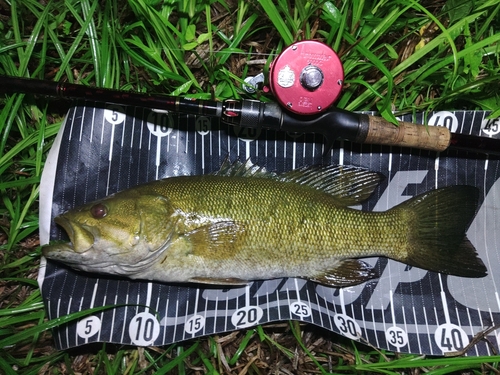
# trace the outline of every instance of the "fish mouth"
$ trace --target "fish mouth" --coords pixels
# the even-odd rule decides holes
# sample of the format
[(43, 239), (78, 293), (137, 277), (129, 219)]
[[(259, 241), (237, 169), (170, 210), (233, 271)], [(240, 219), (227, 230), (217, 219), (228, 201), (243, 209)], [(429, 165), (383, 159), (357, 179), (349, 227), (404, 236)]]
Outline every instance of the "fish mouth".
[(59, 251), (60, 252), (69, 251), (77, 253), (83, 253), (92, 248), (95, 242), (95, 238), (94, 233), (91, 232), (90, 228), (86, 228), (86, 226), (73, 223), (63, 215), (55, 217), (54, 221), (63, 228), (69, 237), (70, 242), (64, 243), (60, 243), (49, 246), (44, 249), (44, 255)]

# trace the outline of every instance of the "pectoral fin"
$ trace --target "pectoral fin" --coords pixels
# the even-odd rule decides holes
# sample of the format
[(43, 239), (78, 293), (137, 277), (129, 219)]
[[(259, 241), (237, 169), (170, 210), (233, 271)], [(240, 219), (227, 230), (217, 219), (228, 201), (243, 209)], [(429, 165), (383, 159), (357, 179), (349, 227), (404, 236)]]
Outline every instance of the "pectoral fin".
[(309, 278), (309, 280), (332, 287), (344, 287), (356, 285), (380, 276), (375, 269), (365, 262), (357, 259), (346, 259), (341, 261), (337, 267), (324, 273), (324, 274)]
[(241, 241), (244, 234), (244, 229), (242, 225), (229, 220), (225, 221), (215, 222), (204, 225), (185, 234), (185, 236), (191, 243), (193, 255), (203, 257), (209, 257), (212, 259), (226, 259), (234, 256), (238, 242)]

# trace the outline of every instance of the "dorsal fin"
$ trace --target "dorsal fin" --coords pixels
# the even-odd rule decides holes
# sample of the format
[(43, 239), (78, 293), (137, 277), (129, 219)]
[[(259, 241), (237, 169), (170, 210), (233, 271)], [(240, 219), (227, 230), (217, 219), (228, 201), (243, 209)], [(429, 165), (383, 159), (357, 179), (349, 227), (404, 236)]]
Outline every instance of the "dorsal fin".
[(230, 177), (248, 177), (271, 178), (277, 178), (277, 173), (268, 172), (265, 167), (261, 167), (253, 164), (249, 158), (244, 164), (238, 160), (231, 162), (227, 157), (221, 166), (220, 170), (212, 173), (214, 175)]
[(348, 206), (359, 204), (368, 198), (383, 179), (383, 175), (359, 167), (349, 166), (329, 165), (327, 166), (320, 166), (304, 167), (290, 171), (280, 175), (279, 179), (283, 181), (292, 182), (308, 186), (331, 195), (337, 199), (339, 205)]
[(332, 165), (322, 166), (308, 166), (299, 168), (279, 175), (268, 171), (264, 168), (253, 164), (249, 158), (244, 164), (238, 160), (232, 163), (227, 157), (219, 171), (213, 173), (213, 175), (233, 177), (271, 178), (279, 181), (300, 184), (326, 193), (332, 195), (340, 206), (350, 206), (358, 204), (367, 199), (373, 192), (383, 178), (381, 174), (369, 171), (360, 167)]

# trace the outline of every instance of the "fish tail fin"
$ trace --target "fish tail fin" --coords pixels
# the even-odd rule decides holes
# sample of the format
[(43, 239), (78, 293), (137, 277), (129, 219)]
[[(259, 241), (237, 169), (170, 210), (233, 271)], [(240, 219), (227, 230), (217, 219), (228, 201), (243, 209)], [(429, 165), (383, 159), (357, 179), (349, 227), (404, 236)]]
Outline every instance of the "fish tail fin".
[(482, 277), (487, 274), (487, 270), (472, 244), (466, 237), (466, 232), (476, 212), (478, 202), (479, 192), (476, 187), (459, 185), (433, 190), (408, 200), (396, 207), (411, 211), (409, 224), (413, 230), (407, 257), (403, 261), (407, 264), (428, 270), (457, 276), (470, 277)]

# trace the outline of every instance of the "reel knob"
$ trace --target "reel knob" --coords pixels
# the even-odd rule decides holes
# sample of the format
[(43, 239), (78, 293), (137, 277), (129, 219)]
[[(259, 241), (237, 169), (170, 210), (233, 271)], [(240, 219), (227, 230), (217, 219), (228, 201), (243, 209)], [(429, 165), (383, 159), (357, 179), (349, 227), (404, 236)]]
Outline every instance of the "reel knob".
[(308, 65), (302, 71), (300, 77), (300, 82), (303, 87), (311, 91), (314, 91), (322, 85), (324, 78), (324, 76), (320, 68), (316, 66)]
[(269, 84), (271, 90), (280, 104), (297, 114), (304, 115), (316, 114), (325, 110), (333, 104), (340, 94), (342, 88), (344, 76), (342, 63), (336, 53), (327, 45), (317, 41), (307, 40), (294, 43), (284, 50), (272, 63), (270, 67)]

